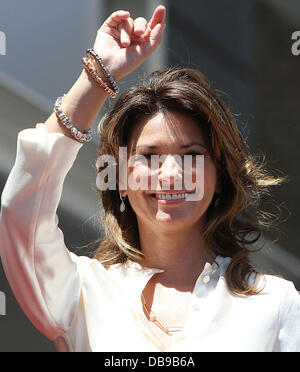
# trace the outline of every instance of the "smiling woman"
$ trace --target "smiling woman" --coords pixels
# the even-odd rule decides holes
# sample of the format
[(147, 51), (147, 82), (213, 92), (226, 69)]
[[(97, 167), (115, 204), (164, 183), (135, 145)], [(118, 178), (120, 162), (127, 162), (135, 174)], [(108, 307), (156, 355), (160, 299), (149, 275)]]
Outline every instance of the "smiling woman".
[[(119, 191), (99, 190), (105, 213), (103, 223), (107, 232), (106, 238), (101, 244), (95, 257), (106, 266), (117, 263), (125, 263), (129, 258), (141, 263), (155, 236), (161, 236), (172, 232), (172, 237), (182, 247), (187, 236), (196, 242), (195, 256), (189, 246), (189, 254), (192, 261), (196, 262), (199, 253), (209, 261), (214, 254), (232, 258), (226, 277), (229, 288), (234, 292), (242, 294), (257, 294), (259, 290), (254, 282), (248, 280), (251, 274), (256, 274), (255, 269), (247, 262), (250, 251), (247, 247), (257, 241), (261, 234), (261, 228), (272, 222), (259, 219), (258, 215), (248, 215), (248, 208), (254, 206), (271, 185), (279, 184), (281, 179), (270, 176), (263, 168), (263, 164), (255, 162), (253, 157), (248, 153), (244, 142), (233, 117), (210, 87), (203, 75), (199, 71), (188, 69), (169, 69), (153, 73), (148, 80), (130, 90), (120, 97), (113, 110), (103, 120), (99, 127), (102, 140), (98, 155), (109, 154), (116, 156), (119, 146), (127, 146), (130, 155), (157, 156), (165, 155), (166, 159), (156, 172), (150, 172), (147, 166), (137, 164), (129, 169), (128, 174), (134, 172), (139, 179), (147, 178), (145, 183), (151, 188), (137, 191), (129, 189), (120, 193), (123, 197), (127, 195), (125, 213), (119, 213)], [(176, 155), (181, 157), (192, 153), (204, 156), (204, 174), (203, 197), (194, 202), (185, 201), (185, 196), (172, 201), (174, 193), (184, 195), (187, 190), (176, 190), (174, 186), (178, 179), (183, 183), (188, 171), (180, 167), (174, 159)], [(151, 267), (159, 262), (153, 262), (154, 254), (148, 256), (146, 261)], [(191, 170), (193, 181), (197, 180), (195, 163)], [(165, 179), (169, 181), (169, 186), (166, 190), (162, 184)], [(172, 255), (176, 248), (172, 243)], [(116, 231), (120, 232), (116, 238)]]

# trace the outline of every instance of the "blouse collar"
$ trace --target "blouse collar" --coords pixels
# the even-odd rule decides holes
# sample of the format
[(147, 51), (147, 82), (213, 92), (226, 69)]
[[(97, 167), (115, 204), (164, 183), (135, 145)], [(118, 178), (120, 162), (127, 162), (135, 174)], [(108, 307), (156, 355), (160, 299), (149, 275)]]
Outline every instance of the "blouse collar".
[[(216, 256), (215, 261), (211, 264), (207, 262), (204, 267), (203, 272), (207, 273), (211, 271), (216, 271), (214, 270), (220, 269), (220, 272), (224, 273), (225, 270), (226, 272), (227, 267), (231, 260), (231, 257)], [(130, 260), (128, 260), (125, 265), (127, 269), (132, 270), (140, 271), (142, 273), (147, 275), (162, 272), (166, 271), (163, 269), (146, 267), (141, 265), (137, 262)]]
[[(124, 276), (128, 279), (134, 283), (133, 289), (135, 293), (141, 294), (144, 289), (146, 285), (153, 275), (157, 273), (164, 272), (165, 270), (157, 268), (144, 267), (138, 263), (134, 261), (129, 260), (118, 268), (122, 270)], [(217, 256), (213, 264), (206, 263), (203, 270), (199, 275), (195, 285), (195, 289), (203, 279), (216, 275), (218, 271), (218, 276), (224, 276), (228, 265), (232, 258), (228, 257)]]

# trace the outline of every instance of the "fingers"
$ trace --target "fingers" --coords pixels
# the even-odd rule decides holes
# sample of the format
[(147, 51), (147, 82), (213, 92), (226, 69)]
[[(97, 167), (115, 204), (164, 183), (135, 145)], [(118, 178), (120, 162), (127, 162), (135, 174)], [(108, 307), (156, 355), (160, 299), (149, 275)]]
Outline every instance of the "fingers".
[(140, 45), (141, 53), (141, 54), (147, 58), (149, 57), (160, 44), (162, 40), (163, 32), (165, 28), (166, 24), (157, 24), (154, 28), (150, 33), (149, 37), (145, 40), (145, 42)]
[(135, 18), (134, 25), (134, 30), (133, 30), (135, 35), (138, 36), (142, 36), (145, 32), (147, 28), (147, 22), (145, 18), (141, 17), (140, 17), (136, 19)]
[(134, 20), (133, 19), (129, 17), (129, 18), (123, 21), (122, 22), (119, 27), (120, 33), (120, 41), (122, 46), (124, 47), (128, 47), (132, 42), (136, 42), (138, 41), (140, 36), (142, 36), (145, 32), (147, 28), (147, 20), (142, 17), (140, 17)]
[[(142, 17), (138, 17), (138, 18), (134, 20), (130, 17), (130, 13), (127, 11), (120, 10), (113, 13), (110, 16), (104, 23), (100, 30), (107, 32), (113, 36), (113, 37), (118, 38), (121, 45), (126, 48), (132, 44), (139, 44), (144, 42), (148, 38), (156, 39), (160, 36), (165, 26), (163, 22), (165, 18), (166, 10), (164, 6), (160, 5), (155, 9), (152, 18), (148, 24), (146, 19)], [(115, 33), (116, 29), (119, 34), (118, 37)]]
[(120, 26), (119, 24), (120, 36), (120, 42), (123, 47), (128, 47), (131, 43), (132, 34), (133, 32), (134, 22), (131, 17), (121, 22)]
[(111, 27), (116, 27), (123, 21), (129, 18), (130, 17), (130, 13), (127, 11), (119, 10), (121, 11), (117, 11), (111, 14), (107, 20), (106, 19), (105, 24)]
[(155, 10), (151, 19), (149, 23), (150, 28), (153, 29), (158, 23), (162, 24), (164, 20), (166, 12), (166, 10), (164, 6), (160, 5)]
[(157, 24), (151, 32), (150, 35), (150, 39), (152, 39), (156, 41), (157, 42), (161, 40), (162, 34), (164, 30), (166, 25), (164, 24)]
[(143, 36), (143, 37), (148, 38), (152, 30), (159, 24), (163, 24), (165, 17), (166, 13), (166, 9), (164, 6), (160, 5), (155, 9), (152, 17), (148, 24), (147, 30)]

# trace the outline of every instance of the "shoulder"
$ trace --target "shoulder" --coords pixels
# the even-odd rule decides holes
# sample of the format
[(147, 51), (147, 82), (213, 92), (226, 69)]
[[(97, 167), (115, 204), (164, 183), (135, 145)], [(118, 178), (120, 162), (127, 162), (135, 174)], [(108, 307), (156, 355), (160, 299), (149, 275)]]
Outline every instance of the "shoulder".
[(271, 304), (275, 302), (278, 306), (278, 317), (279, 321), (283, 324), (289, 320), (293, 319), (297, 324), (300, 328), (300, 293), (295, 287), (294, 283), (288, 280), (272, 275), (261, 275), (258, 282), (258, 287), (262, 286), (262, 290), (261, 295), (266, 297)]
[(84, 279), (88, 276), (92, 275), (93, 272), (97, 274), (98, 275), (107, 275), (108, 270), (107, 270), (101, 262), (94, 258), (91, 258), (87, 256), (77, 255), (77, 254), (73, 252), (69, 252), (70, 256), (74, 263), (76, 265), (82, 279)]
[(263, 289), (262, 293), (283, 296), (296, 296), (296, 299), (299, 294), (295, 287), (294, 283), (281, 277), (274, 275), (264, 274), (260, 274), (258, 278), (258, 285), (263, 287)]
[(300, 325), (300, 295), (293, 282), (271, 275), (264, 275), (266, 285), (262, 293), (269, 295), (269, 298), (276, 299), (278, 304), (277, 331), (274, 347), (274, 351), (300, 351), (300, 337), (299, 333)]
[(285, 279), (281, 277), (275, 275), (263, 274), (259, 274), (257, 277), (257, 288), (261, 290), (260, 294), (276, 297), (282, 301), (288, 301), (289, 299), (300, 300), (300, 295), (295, 286), (293, 282)]

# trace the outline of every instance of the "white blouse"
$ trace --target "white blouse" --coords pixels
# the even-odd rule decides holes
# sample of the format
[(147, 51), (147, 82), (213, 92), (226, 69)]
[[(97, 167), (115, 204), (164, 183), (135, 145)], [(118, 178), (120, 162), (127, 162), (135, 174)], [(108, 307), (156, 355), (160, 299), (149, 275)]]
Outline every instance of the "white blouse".
[(66, 248), (62, 231), (58, 227), (57, 209), (61, 196), (64, 180), (74, 162), (82, 144), (60, 133), (46, 133), (44, 124), (40, 123), (34, 128), (22, 130), (18, 135), (16, 161), (3, 191), (0, 225), (0, 252), (7, 279), (23, 311), (38, 330), (55, 342), (59, 351), (138, 351), (142, 352), (171, 351), (193, 352), (206, 351), (247, 351), (300, 351), (300, 296), (291, 282), (267, 274), (260, 279), (266, 281), (262, 294), (250, 297), (233, 295), (226, 287), (225, 274), (230, 258), (218, 257), (213, 265), (206, 264), (195, 285), (186, 323), (183, 331), (171, 337), (172, 343), (166, 343), (155, 330), (144, 314), (140, 296), (145, 286), (153, 275), (164, 270), (156, 268), (143, 268), (138, 264), (131, 261), (124, 266), (114, 265), (107, 270), (96, 260), (83, 256), (79, 257)]

